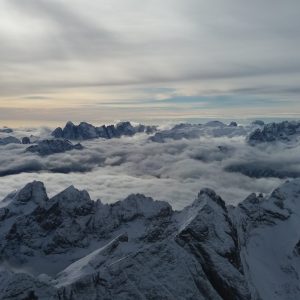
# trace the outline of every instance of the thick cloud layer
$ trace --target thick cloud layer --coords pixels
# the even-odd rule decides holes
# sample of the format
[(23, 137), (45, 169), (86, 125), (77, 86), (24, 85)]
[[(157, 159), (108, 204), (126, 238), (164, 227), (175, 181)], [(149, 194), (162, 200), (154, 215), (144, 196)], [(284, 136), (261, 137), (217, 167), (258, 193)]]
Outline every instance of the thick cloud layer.
[[(200, 138), (176, 140), (168, 139), (163, 143), (158, 143), (150, 141), (147, 135), (142, 134), (131, 137), (107, 140), (97, 139), (83, 142), (84, 150), (76, 150), (44, 157), (24, 152), (26, 145), (9, 145), (1, 147), (0, 166), (1, 184), (0, 197), (2, 198), (14, 189), (19, 188), (29, 181), (34, 180), (44, 181), (50, 195), (54, 194), (72, 184), (79, 188), (89, 190), (93, 199), (100, 198), (105, 202), (112, 202), (124, 198), (131, 193), (143, 193), (156, 199), (169, 201), (176, 208), (181, 208), (192, 202), (199, 190), (204, 187), (209, 187), (221, 194), (228, 203), (237, 203), (253, 192), (268, 193), (286, 179), (258, 176), (263, 178), (252, 178), (236, 172), (229, 172), (225, 170), (228, 166), (248, 164), (252, 163), (258, 167), (267, 166), (277, 170), (296, 171), (300, 173), (299, 146), (289, 147), (282, 145), (266, 147), (251, 147), (245, 141), (245, 135), (229, 137), (216, 137), (206, 134), (200, 134)], [(48, 131), (44, 129), (32, 132), (37, 135), (42, 131), (46, 137)], [(16, 131), (16, 135), (23, 135), (27, 132)], [(30, 172), (15, 175), (3, 176), (19, 172)], [(260, 161), (265, 163), (260, 166)]]

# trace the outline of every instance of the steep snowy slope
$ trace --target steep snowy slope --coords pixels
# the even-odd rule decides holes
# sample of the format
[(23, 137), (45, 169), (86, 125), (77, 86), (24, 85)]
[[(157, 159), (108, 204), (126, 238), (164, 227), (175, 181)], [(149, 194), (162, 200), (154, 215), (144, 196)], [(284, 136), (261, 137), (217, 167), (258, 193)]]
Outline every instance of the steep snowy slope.
[(234, 215), (238, 230), (241, 248), (241, 258), (243, 259), (249, 283), (253, 285), (262, 299), (300, 299), (300, 283), (299, 279), (300, 271), (300, 257), (299, 253), (300, 237), (300, 181), (296, 180), (287, 183), (274, 191), (268, 199), (262, 199), (253, 195), (250, 196), (234, 210)]
[(271, 299), (300, 299), (299, 275), (300, 271), (300, 179), (285, 183), (268, 197), (252, 194), (236, 207), (226, 206), (223, 200), (210, 189), (202, 189), (192, 204), (181, 211), (173, 211), (168, 203), (156, 201), (139, 194), (131, 195), (124, 200), (109, 205), (96, 201), (92, 201), (86, 191), (79, 191), (72, 186), (49, 200), (42, 182), (32, 182), (19, 191), (11, 194), (1, 202), (0, 215), (0, 249), (2, 265), (0, 272), (0, 299), (7, 299)]

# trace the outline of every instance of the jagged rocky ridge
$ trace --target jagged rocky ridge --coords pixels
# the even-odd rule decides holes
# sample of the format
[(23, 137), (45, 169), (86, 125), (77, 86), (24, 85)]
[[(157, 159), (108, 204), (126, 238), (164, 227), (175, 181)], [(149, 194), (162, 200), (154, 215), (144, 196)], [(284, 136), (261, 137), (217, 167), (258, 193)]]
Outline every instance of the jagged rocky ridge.
[(111, 125), (107, 126), (105, 125), (98, 127), (96, 127), (86, 122), (82, 122), (78, 125), (74, 125), (73, 123), (69, 121), (62, 130), (61, 126), (57, 128), (51, 134), (56, 138), (63, 138), (73, 140), (85, 140), (97, 138), (103, 138), (107, 139), (120, 137), (123, 136), (133, 136), (134, 134), (143, 132), (148, 133), (152, 133), (156, 130), (156, 126), (149, 126), (141, 125), (134, 126), (129, 122), (121, 122), (115, 125)]
[(49, 155), (57, 153), (62, 153), (67, 151), (76, 150), (81, 150), (84, 148), (83, 147), (80, 143), (76, 144), (72, 144), (69, 140), (63, 139), (47, 139), (45, 140), (37, 141), (35, 145), (32, 145), (27, 148), (26, 147), (26, 152), (36, 153), (42, 156)]
[(0, 217), (0, 249), (2, 266), (0, 270), (0, 299), (186, 299), (299, 299), (300, 295), (299, 277), (300, 267), (300, 235), (299, 231), (300, 195), (300, 179), (285, 184), (277, 189), (268, 197), (252, 194), (236, 207), (229, 206), (211, 189), (203, 189), (192, 204), (181, 211), (173, 211), (168, 203), (154, 200), (139, 194), (130, 196), (124, 200), (111, 204), (104, 204), (100, 201), (92, 201), (86, 191), (80, 191), (71, 186), (64, 191), (49, 199), (42, 182), (32, 182), (19, 191), (10, 194), (1, 202)]
[(248, 140), (248, 144), (255, 145), (260, 143), (281, 142), (289, 142), (294, 140), (298, 138), (300, 134), (300, 122), (294, 121), (284, 121), (279, 123), (270, 123), (265, 125), (261, 128), (258, 128), (249, 135)]
[(150, 141), (162, 143), (169, 139), (175, 140), (186, 139), (195, 139), (199, 138), (204, 135), (208, 135), (216, 137), (229, 136), (229, 137), (238, 136), (242, 135), (242, 136), (247, 134), (247, 130), (242, 126), (238, 126), (237, 122), (232, 122), (228, 125), (225, 124), (219, 121), (211, 121), (205, 124), (194, 124), (184, 123), (175, 125), (174, 127), (156, 132), (153, 136), (149, 137)]

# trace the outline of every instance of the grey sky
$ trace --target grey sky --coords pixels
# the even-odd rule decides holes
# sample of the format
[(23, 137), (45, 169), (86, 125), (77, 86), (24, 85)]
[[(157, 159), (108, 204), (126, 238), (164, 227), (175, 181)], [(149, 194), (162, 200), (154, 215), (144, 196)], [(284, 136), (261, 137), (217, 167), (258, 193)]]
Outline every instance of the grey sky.
[[(300, 113), (299, 94), (300, 68), (300, 1), (260, 0), (249, 1), (227, 0), (177, 0), (153, 1), (123, 0), (95, 1), (71, 0), (2, 0), (0, 4), (0, 116), (2, 120), (19, 119), (36, 120), (45, 115), (46, 121), (55, 120), (77, 119), (84, 118), (88, 120), (107, 120), (133, 118), (136, 113), (145, 118), (154, 110), (159, 116), (173, 117), (179, 114), (213, 116), (284, 115)], [(227, 107), (229, 100), (222, 102), (222, 97), (231, 98), (234, 104)]]

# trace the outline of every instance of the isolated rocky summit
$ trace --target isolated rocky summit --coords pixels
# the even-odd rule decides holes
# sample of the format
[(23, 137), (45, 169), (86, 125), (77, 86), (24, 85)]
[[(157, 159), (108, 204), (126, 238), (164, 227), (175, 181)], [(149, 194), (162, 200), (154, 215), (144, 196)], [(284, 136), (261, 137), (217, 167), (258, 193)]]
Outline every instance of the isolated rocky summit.
[(34, 182), (27, 184), (24, 188), (9, 195), (1, 202), (0, 215), (0, 249), (2, 266), (0, 272), (0, 299), (173, 299), (300, 299), (299, 266), (300, 180), (286, 183), (274, 191), (269, 197), (253, 194), (237, 206), (227, 206), (220, 196), (210, 189), (202, 189), (193, 203), (180, 211), (174, 211), (168, 203), (154, 200), (140, 194), (131, 195), (124, 200), (111, 204), (103, 204), (100, 200), (92, 201), (86, 191), (80, 191), (72, 186), (52, 198), (48, 198), (43, 182)]
[(23, 145), (24, 144), (30, 144), (31, 142), (29, 137), (23, 137), (21, 141)]
[(123, 136), (133, 136), (134, 134), (143, 132), (147, 133), (151, 133), (156, 130), (156, 126), (150, 126), (140, 125), (134, 126), (129, 122), (121, 122), (115, 125), (107, 125), (109, 126), (104, 125), (99, 127), (96, 127), (86, 122), (82, 122), (78, 125), (74, 125), (73, 123), (69, 121), (62, 130), (61, 126), (57, 128), (51, 134), (56, 138), (63, 138), (73, 140), (85, 140), (99, 138), (103, 138), (108, 139), (115, 138)]

